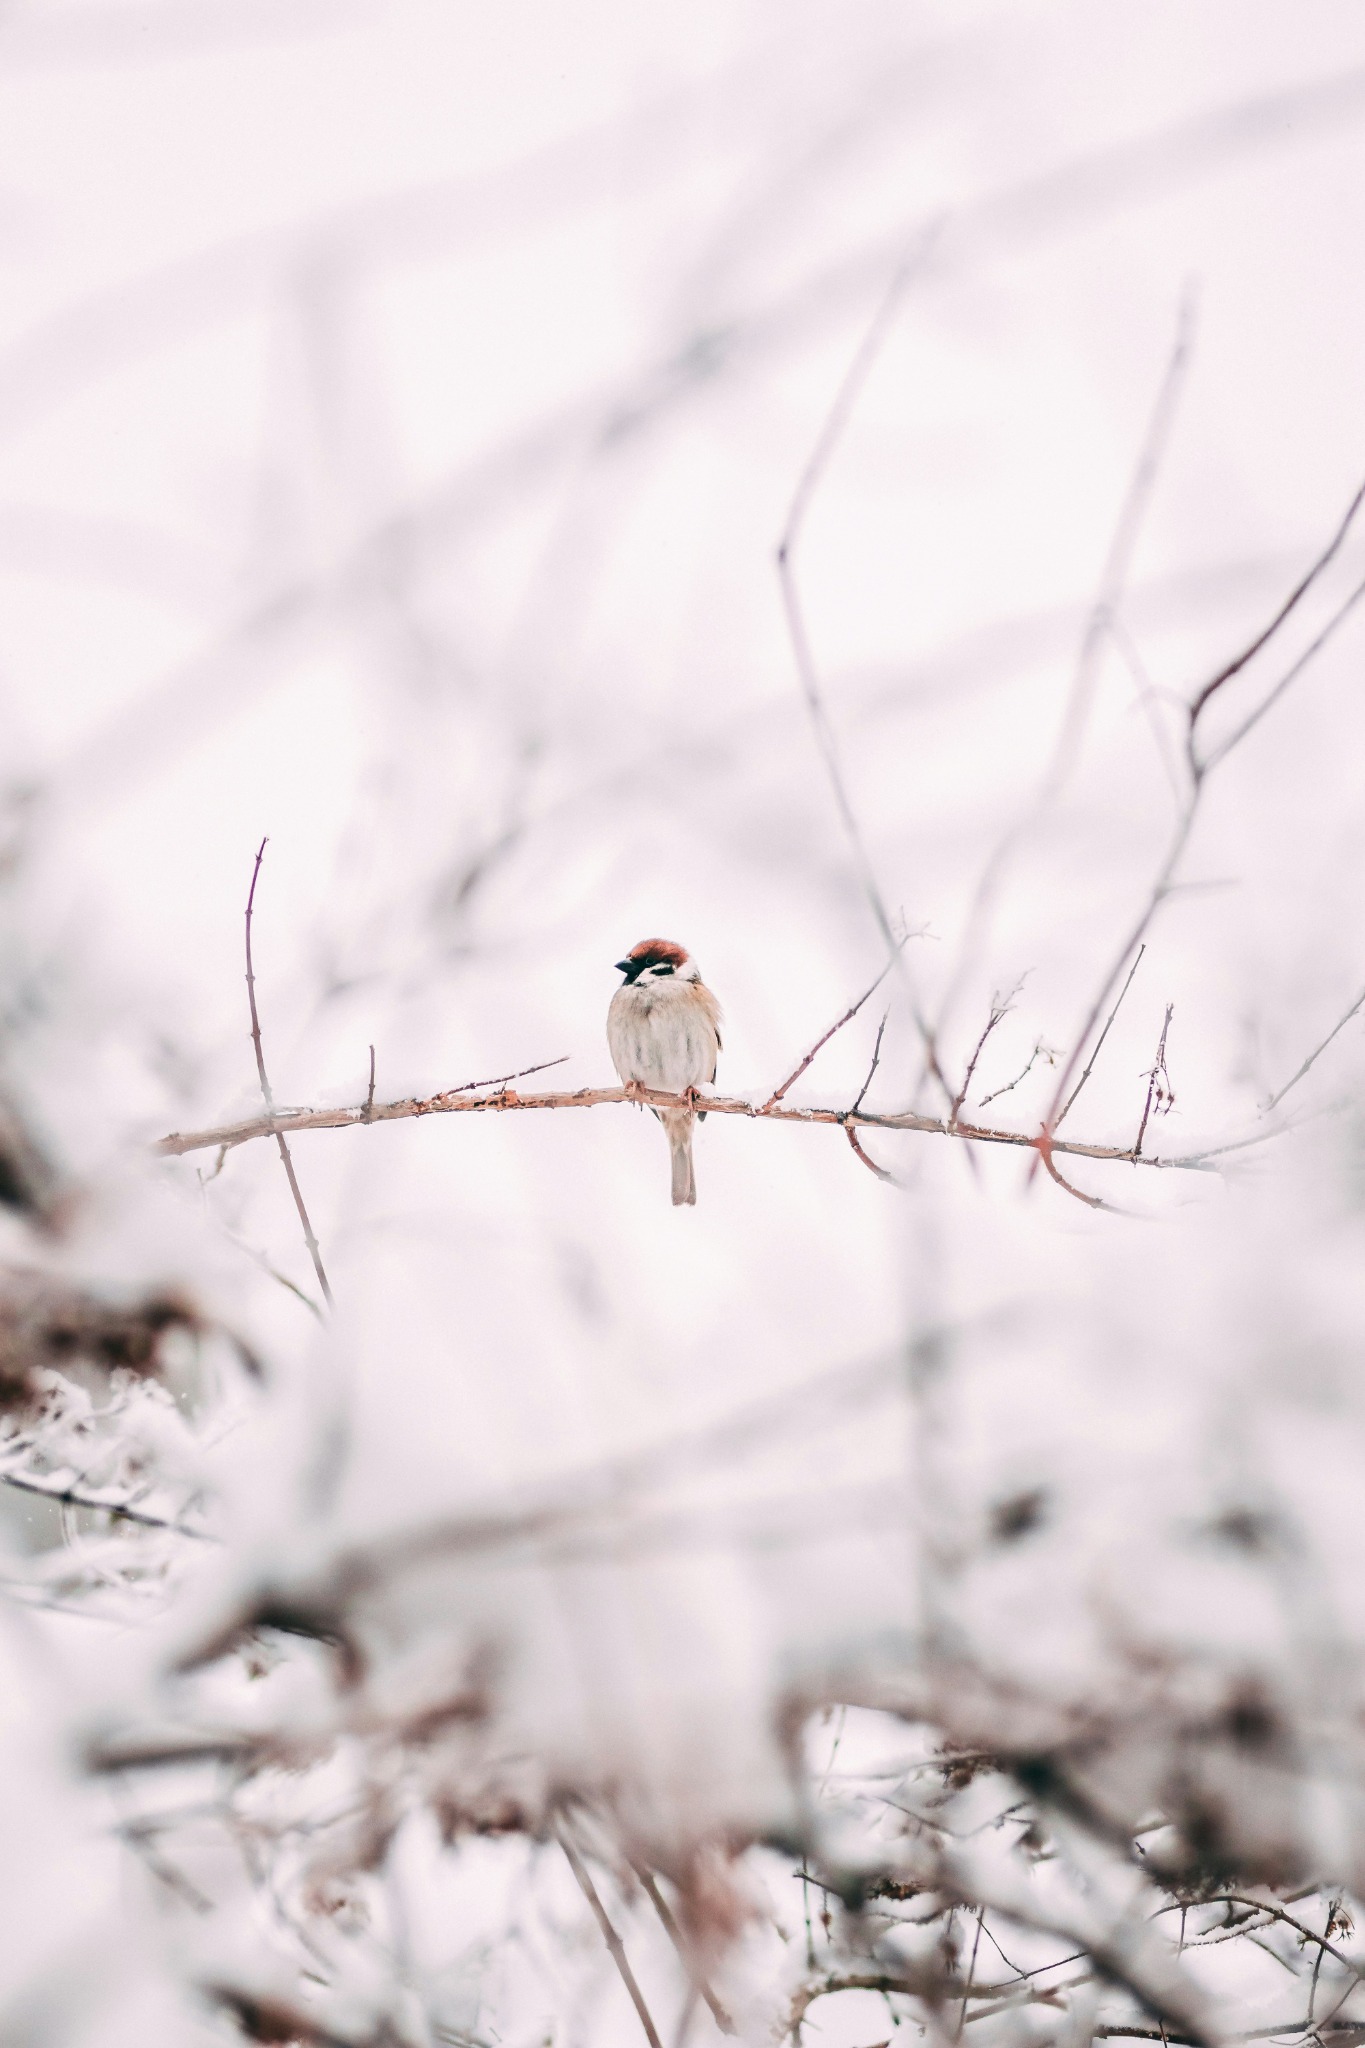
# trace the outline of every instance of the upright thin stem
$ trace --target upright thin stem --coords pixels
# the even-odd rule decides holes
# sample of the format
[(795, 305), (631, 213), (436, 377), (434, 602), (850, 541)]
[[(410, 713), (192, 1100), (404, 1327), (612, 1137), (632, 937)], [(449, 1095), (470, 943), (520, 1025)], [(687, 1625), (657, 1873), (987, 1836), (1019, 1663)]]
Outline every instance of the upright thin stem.
[[(268, 1117), (274, 1127), (276, 1111), (265, 1062), (255, 986), (252, 946), (252, 925), (255, 894), (268, 837), (264, 837), (256, 854), (245, 914), (246, 977), (251, 1023), (251, 1033), (261, 1090)], [(274, 1132), (289, 1186), (301, 1223), (305, 1240), (322, 1296), (330, 1309), (334, 1300), (285, 1136), (282, 1130), (274, 1128)]]

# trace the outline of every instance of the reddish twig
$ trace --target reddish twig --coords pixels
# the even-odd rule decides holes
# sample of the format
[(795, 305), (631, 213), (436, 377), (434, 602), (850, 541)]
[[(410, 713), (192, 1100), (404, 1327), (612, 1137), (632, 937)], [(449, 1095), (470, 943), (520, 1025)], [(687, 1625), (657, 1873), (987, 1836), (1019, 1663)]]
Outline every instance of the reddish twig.
[(859, 1011), (885, 979), (905, 943), (904, 939), (896, 941), (893, 956), (870, 986), (822, 1035), (804, 1056), (795, 1068), (764, 1103), (759, 1113), (767, 1113), (784, 1098), (788, 1091), (813, 1063), (819, 1052)]
[(1195, 751), (1196, 726), (1211, 698), (1247, 666), (1250, 661), (1272, 640), (1338, 553), (1365, 498), (1365, 482), (1356, 492), (1330, 541), (1286, 599), (1270, 621), (1243, 650), (1203, 685), (1188, 707), (1187, 755), (1191, 773), (1197, 780), (1210, 763), (1199, 763)]
[(277, 1127), (275, 1106), (264, 1059), (260, 1024), (255, 989), (252, 949), (252, 921), (256, 888), (268, 838), (263, 838), (256, 856), (245, 912), (246, 975), (251, 1023), (251, 1034), (261, 1089), (271, 1127), (276, 1138), (290, 1189), (302, 1226), (305, 1240), (322, 1295), (329, 1308), (333, 1305), (333, 1297), (283, 1130)]
[(860, 1109), (869, 1090), (878, 1067), (884, 1033), (889, 1016), (889, 1009), (879, 1023), (868, 1073), (852, 1108), (855, 1113)]
[(1173, 1005), (1167, 1004), (1154, 1064), (1148, 1074), (1148, 1089), (1141, 1119), (1133, 1150), (1135, 1164), (1141, 1155), (1143, 1142), (1151, 1113), (1155, 1102), (1159, 1113), (1165, 1113), (1174, 1101), (1165, 1064), (1167, 1037), (1173, 1014)]
[(883, 1168), (868, 1154), (859, 1139), (856, 1128), (851, 1123), (845, 1125), (845, 1131), (851, 1147), (858, 1159), (881, 1181), (898, 1187), (903, 1185), (890, 1171)]
[(988, 1018), (969, 1059), (961, 1087), (953, 1099), (949, 1112), (948, 1123), (955, 1126), (960, 1111), (970, 1087), (979, 1058), (990, 1035), (1012, 1006), (1014, 995), (1018, 993), (1017, 986), (1010, 996), (1001, 1001), (998, 995), (992, 997)]
[(1055, 1164), (1054, 1153), (1057, 1147), (1046, 1134), (1037, 1142), (1036, 1151), (1051, 1179), (1066, 1193), (1092, 1209), (1109, 1211), (1113, 1207), (1101, 1198), (1084, 1192), (1065, 1179)]

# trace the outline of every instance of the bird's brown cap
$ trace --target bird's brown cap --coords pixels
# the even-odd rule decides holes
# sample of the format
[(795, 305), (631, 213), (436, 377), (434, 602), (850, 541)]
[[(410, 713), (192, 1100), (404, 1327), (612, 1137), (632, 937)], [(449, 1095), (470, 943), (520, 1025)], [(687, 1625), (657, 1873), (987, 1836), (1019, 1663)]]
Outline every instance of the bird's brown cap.
[(624, 959), (615, 963), (616, 967), (627, 976), (627, 980), (633, 980), (648, 967), (667, 966), (677, 969), (684, 965), (689, 957), (685, 948), (666, 939), (653, 938), (639, 941)]

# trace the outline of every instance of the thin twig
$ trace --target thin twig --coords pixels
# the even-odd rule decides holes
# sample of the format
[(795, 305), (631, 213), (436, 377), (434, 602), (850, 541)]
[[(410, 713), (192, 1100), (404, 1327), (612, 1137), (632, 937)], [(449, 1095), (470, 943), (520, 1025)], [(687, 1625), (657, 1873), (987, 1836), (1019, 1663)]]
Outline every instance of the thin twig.
[(42, 1476), (0, 1470), (0, 1482), (17, 1490), (76, 1508), (105, 1514), (141, 1527), (166, 1531), (200, 1541), (215, 1542), (219, 1540), (209, 1532), (175, 1518), (158, 1516), (130, 1505), (124, 1500), (84, 1490), (77, 1486), (46, 1483)]
[(1155, 1099), (1162, 1114), (1174, 1102), (1165, 1065), (1167, 1037), (1173, 1014), (1173, 1004), (1167, 1005), (1155, 1059), (1148, 1075), (1148, 1089), (1139, 1127), (1133, 1150), (1135, 1162), (1141, 1156), (1144, 1137)]
[(246, 977), (251, 1021), (251, 1034), (263, 1099), (274, 1131), (290, 1189), (301, 1222), (306, 1243), (323, 1298), (329, 1308), (333, 1306), (333, 1297), (283, 1130), (276, 1127), (276, 1112), (264, 1059), (258, 1009), (256, 1001), (252, 951), (252, 921), (256, 888), (268, 838), (263, 837), (256, 856), (245, 914)]
[(1049, 1065), (1053, 1064), (1057, 1055), (1053, 1049), (1047, 1047), (1039, 1040), (1022, 1071), (1010, 1082), (986, 1095), (980, 1099), (979, 1107), (983, 1108), (1002, 1095), (1011, 1092), (1025, 1080), (1040, 1057), (1046, 1056)]
[(1127, 977), (1096, 1043), (1094, 1050), (1075, 1087), (1056, 1116), (1050, 1123), (1050, 1131), (1054, 1134), (1066, 1117), (1093, 1070), (1103, 1046), (1146, 950), (1144, 942), (1139, 947)]
[[(271, 1261), (268, 1256), (225, 1226), (221, 1226), (228, 1239), (274, 1281), (296, 1297), (319, 1322), (326, 1322), (325, 1313), (316, 1300)], [(221, 1148), (220, 1159), (224, 1156), (227, 1148)]]
[(1172, 750), (1170, 738), (1156, 708), (1159, 693), (1148, 671), (1132, 634), (1125, 621), (1116, 614), (1110, 618), (1110, 639), (1130, 671), (1137, 690), (1136, 700), (1146, 720), (1167, 782), (1177, 808), (1183, 800), (1177, 763)]
[(1141, 531), (1173, 429), (1193, 347), (1197, 300), (1193, 284), (1186, 282), (1178, 310), (1175, 338), (1139, 455), (1112, 536), (1097, 595), (1087, 621), (1061, 734), (1043, 786), (1043, 802), (1055, 795), (1068, 779), (1083, 733), (1103, 650), (1123, 599)]
[[(1286, 1912), (1283, 1907), (1275, 1903), (1228, 1891), (1218, 1893), (1201, 1903), (1212, 1905), (1223, 1904), (1241, 1906), (1287, 1926), (1305, 1942), (1315, 1945), (1320, 1952), (1332, 1956), (1357, 1982), (1365, 1980), (1365, 1966), (1356, 1962), (1332, 1943), (1329, 1936), (1319, 1934), (1304, 1922)], [(1176, 1909), (1173, 1904), (1157, 1909), (1161, 1914)]]
[(966, 1982), (963, 1991), (956, 2033), (959, 2040), (965, 2026), (968, 2004), (973, 1992), (976, 1963), (981, 1937), (985, 1908), (978, 1909), (976, 1928)]
[(866, 1077), (852, 1108), (855, 1113), (860, 1109), (868, 1092), (878, 1067), (885, 1028), (890, 1015), (889, 1010), (883, 1016), (878, 1027), (870, 1066)]
[(924, 1996), (932, 1988), (925, 1980), (886, 1971), (868, 1972), (831, 1972), (819, 1981), (801, 1987), (792, 1997), (785, 2030), (794, 2043), (800, 2044), (803, 2023), (809, 2007), (820, 1998), (848, 1991), (872, 1991), (887, 1995), (895, 1994)]
[(1332, 538), (1269, 622), (1244, 649), (1204, 684), (1189, 705), (1188, 718), (1187, 749), (1191, 772), (1197, 776), (1202, 771), (1194, 752), (1195, 731), (1200, 717), (1212, 697), (1240, 672), (1272, 640), (1338, 553), (1365, 498), (1365, 482), (1357, 490)]
[(1195, 746), (1199, 716), (1215, 692), (1271, 640), (1340, 546), (1365, 493), (1362, 484), (1329, 545), (1267, 627), (1241, 656), (1222, 670), (1197, 695), (1190, 708), (1186, 753), (1191, 777), (1191, 791), (1176, 824), (1145, 904), (1114, 955), (1063, 1069), (1039, 1138), (1038, 1155), (1045, 1158), (1047, 1143), (1060, 1121), (1058, 1111), (1074, 1068), (1129, 954), (1145, 937), (1163, 901), (1171, 892), (1178, 867), (1192, 833), (1203, 793), (1212, 770), (1222, 762), (1319, 651), (1365, 590), (1363, 582), (1289, 670), (1255, 712), (1205, 759), (1201, 760)]
[[(823, 765), (854, 859), (864, 893), (884, 942), (893, 955), (900, 944), (865, 842), (844, 775), (838, 742), (827, 710), (795, 577), (795, 553), (808, 511), (885, 340), (907, 283), (928, 258), (940, 229), (936, 220), (921, 232), (913, 249), (902, 258), (841, 382), (797, 482), (776, 554), (780, 591), (794, 663)], [(912, 1010), (925, 1047), (928, 1064), (949, 1100), (952, 1093), (939, 1068), (932, 1034), (912, 995)]]
[(992, 849), (978, 880), (959, 951), (959, 963), (938, 1011), (937, 1029), (942, 1029), (973, 960), (1007, 866), (1018, 845), (1036, 826), (1065, 788), (1080, 748), (1103, 653), (1126, 591), (1133, 559), (1162, 459), (1170, 439), (1192, 351), (1195, 300), (1187, 284), (1178, 309), (1175, 336), (1141, 446), (1114, 527), (1093, 602), (1088, 612), (1060, 728), (1053, 749), (1027, 811), (1007, 828)]
[(1056, 1166), (1053, 1153), (1056, 1148), (1052, 1143), (1046, 1141), (1039, 1144), (1038, 1153), (1049, 1176), (1066, 1193), (1092, 1209), (1113, 1212), (1113, 1206), (1098, 1196), (1087, 1194), (1065, 1179)]
[(661, 2041), (621, 1941), (603, 1905), (587, 1869), (565, 1830), (560, 1827), (557, 1837), (575, 1878), (594, 1915), (608, 1950), (636, 2010), (651, 2048), (662, 2048)]
[(733, 2035), (737, 2030), (728, 2011), (714, 1994), (698, 1966), (693, 1946), (688, 1940), (660, 1889), (653, 1873), (647, 1866), (633, 1862), (632, 1866), (687, 1972), (692, 1988), (705, 2002), (722, 2034)]
[(1224, 740), (1214, 747), (1200, 765), (1201, 775), (1215, 766), (1249, 734), (1333, 636), (1365, 595), (1365, 580), (1361, 580), (1353, 589), (1334, 614), (1265, 697)]
[(903, 1185), (894, 1174), (880, 1166), (867, 1152), (858, 1137), (856, 1129), (851, 1123), (844, 1126), (851, 1147), (858, 1159), (882, 1182), (899, 1187)]
[(819, 1038), (794, 1069), (765, 1102), (760, 1113), (767, 1113), (784, 1098), (788, 1091), (812, 1064), (820, 1051), (859, 1011), (885, 979), (905, 943), (904, 939), (896, 942), (892, 960), (888, 961), (872, 984)]
[(992, 998), (988, 1018), (968, 1062), (962, 1084), (951, 1104), (948, 1118), (949, 1124), (955, 1124), (971, 1084), (980, 1055), (991, 1033), (1012, 1007), (1013, 997), (1019, 992), (1017, 986), (1010, 996), (1001, 1001), (998, 995)]
[(1286, 1084), (1263, 1105), (1263, 1114), (1272, 1111), (1309, 1071), (1319, 1058), (1345, 1026), (1365, 1007), (1365, 988), (1327, 1036), (1309, 1056)]
[(372, 1118), (376, 1088), (376, 1061), (374, 1044), (369, 1044), (369, 1081), (365, 1108), (366, 1120)]

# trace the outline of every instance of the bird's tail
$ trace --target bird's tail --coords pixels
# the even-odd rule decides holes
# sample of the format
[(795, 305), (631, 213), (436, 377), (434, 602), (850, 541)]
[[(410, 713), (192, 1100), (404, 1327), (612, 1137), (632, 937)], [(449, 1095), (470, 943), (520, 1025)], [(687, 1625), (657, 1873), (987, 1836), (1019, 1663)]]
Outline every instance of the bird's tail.
[(671, 1156), (671, 1195), (673, 1206), (694, 1205), (696, 1201), (696, 1189), (692, 1150), (692, 1117), (667, 1119), (666, 1124)]

